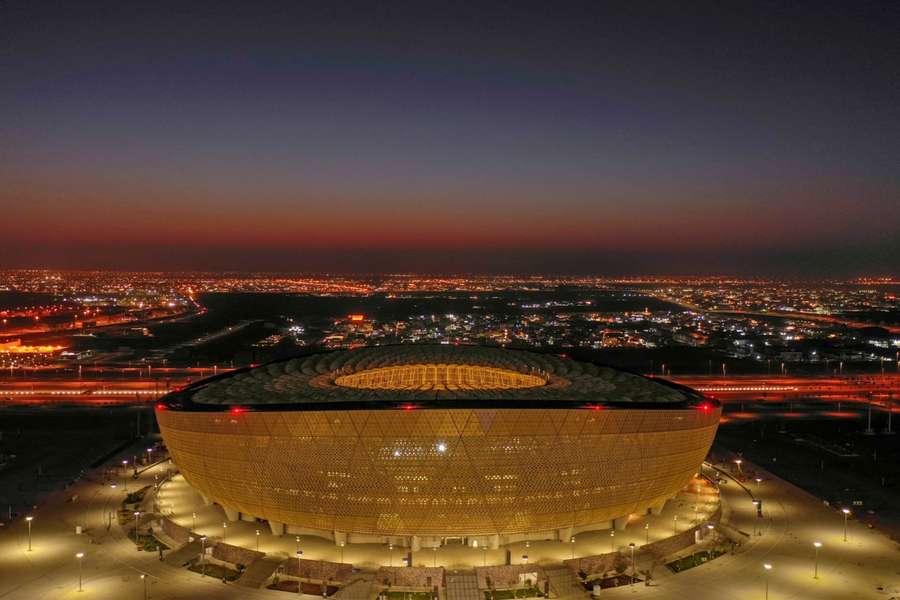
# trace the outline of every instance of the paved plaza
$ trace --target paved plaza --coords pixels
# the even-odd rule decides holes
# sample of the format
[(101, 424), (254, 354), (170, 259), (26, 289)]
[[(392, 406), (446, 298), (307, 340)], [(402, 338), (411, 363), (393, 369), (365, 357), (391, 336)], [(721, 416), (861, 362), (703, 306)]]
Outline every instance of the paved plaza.
[[(802, 599), (900, 598), (900, 549), (889, 538), (850, 519), (847, 525), (848, 539), (845, 543), (843, 514), (793, 486), (757, 469), (764, 481), (745, 488), (730, 478), (720, 487), (725, 521), (751, 537), (737, 552), (675, 575), (663, 567), (654, 568), (653, 586), (638, 585), (602, 590), (601, 597), (643, 596), (664, 599), (764, 599), (767, 573), (770, 599)], [(235, 598), (290, 598), (288, 593), (228, 584), (161, 562), (156, 554), (138, 551), (123, 528), (109, 518), (125, 497), (120, 478), (117, 488), (110, 488), (100, 470), (68, 489), (53, 494), (33, 512), (31, 548), (28, 552), (28, 527), (22, 517), (0, 531), (0, 600), (78, 599), (143, 599), (146, 585), (149, 599)], [(525, 553), (529, 561), (554, 570), (564, 559), (625, 548), (671, 535), (675, 528), (687, 527), (706, 518), (715, 508), (687, 489), (659, 515), (632, 520), (624, 531), (600, 531), (577, 535), (575, 544), (553, 541), (509, 545), (513, 564)], [(293, 556), (299, 544), (293, 535), (274, 537), (262, 523), (234, 522), (223, 528), (224, 515), (218, 506), (207, 506), (178, 476), (162, 487), (157, 500), (161, 512), (207, 536), (256, 549), (275, 558)], [(399, 566), (406, 550), (379, 545), (348, 545), (343, 551), (327, 540), (302, 535), (299, 542), (305, 558), (348, 562), (365, 571), (388, 565)], [(506, 548), (495, 550), (448, 545), (437, 550), (425, 549), (413, 555), (413, 565), (444, 565), (450, 574), (465, 575), (475, 566), (505, 563)], [(162, 463), (141, 472), (138, 480), (128, 480), (129, 491), (155, 482), (171, 466)], [(815, 562), (814, 542), (821, 542), (817, 579), (813, 577)], [(763, 518), (759, 518), (750, 494), (763, 501)], [(83, 591), (78, 592), (80, 562)], [(84, 528), (81, 535), (76, 534), (76, 525)], [(638, 564), (638, 570), (651, 567), (647, 564)], [(756, 468), (744, 463), (744, 471)]]

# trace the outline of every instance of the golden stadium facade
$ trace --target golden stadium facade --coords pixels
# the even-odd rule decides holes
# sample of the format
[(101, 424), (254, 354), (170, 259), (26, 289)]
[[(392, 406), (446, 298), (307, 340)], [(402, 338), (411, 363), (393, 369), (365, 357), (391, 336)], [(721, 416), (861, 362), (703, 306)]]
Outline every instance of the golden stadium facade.
[(315, 354), (237, 371), (197, 383), (163, 398), (155, 413), (164, 439), (184, 478), (209, 501), (221, 505), (230, 519), (266, 519), (276, 533), (315, 534), (341, 543), (386, 541), (414, 547), (439, 545), (451, 537), (490, 546), (527, 539), (567, 539), (581, 531), (624, 525), (629, 515), (659, 509), (694, 476), (714, 438), (721, 411), (719, 405), (686, 388), (598, 365), (545, 354), (484, 347), (407, 345), (364, 348)]

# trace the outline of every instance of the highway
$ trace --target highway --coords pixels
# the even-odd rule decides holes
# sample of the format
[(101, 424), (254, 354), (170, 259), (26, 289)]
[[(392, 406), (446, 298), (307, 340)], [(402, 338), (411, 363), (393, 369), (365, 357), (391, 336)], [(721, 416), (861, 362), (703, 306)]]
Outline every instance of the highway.
[(871, 375), (862, 377), (832, 377), (764, 376), (688, 376), (672, 378), (674, 382), (690, 387), (715, 398), (725, 403), (747, 401), (786, 401), (807, 398), (827, 399), (847, 401), (868, 401), (870, 397), (874, 401), (878, 402), (893, 396), (900, 396), (900, 375)]
[[(0, 404), (118, 404), (149, 403), (167, 392), (203, 378), (227, 372), (218, 368), (161, 368), (133, 367), (119, 368), (85, 367), (80, 378), (72, 372), (43, 371), (0, 377)], [(889, 399), (900, 398), (900, 375), (874, 375), (862, 377), (753, 376), (687, 376), (671, 378), (674, 382), (691, 387), (726, 404), (741, 402), (784, 402), (811, 398), (844, 402), (867, 402), (871, 399), (877, 405), (884, 405)]]

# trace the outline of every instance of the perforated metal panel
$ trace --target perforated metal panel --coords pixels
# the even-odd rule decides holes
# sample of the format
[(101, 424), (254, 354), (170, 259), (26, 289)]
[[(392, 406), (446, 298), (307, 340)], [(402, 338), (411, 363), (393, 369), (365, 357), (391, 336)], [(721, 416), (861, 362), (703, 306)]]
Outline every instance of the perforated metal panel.
[(676, 494), (697, 470), (713, 441), (720, 415), (719, 407), (672, 409), (453, 409), (320, 411), (202, 412), (158, 410), (159, 427), (174, 459), (188, 481), (208, 498), (245, 514), (307, 528), (384, 536), (508, 535), (592, 525), (645, 510)]

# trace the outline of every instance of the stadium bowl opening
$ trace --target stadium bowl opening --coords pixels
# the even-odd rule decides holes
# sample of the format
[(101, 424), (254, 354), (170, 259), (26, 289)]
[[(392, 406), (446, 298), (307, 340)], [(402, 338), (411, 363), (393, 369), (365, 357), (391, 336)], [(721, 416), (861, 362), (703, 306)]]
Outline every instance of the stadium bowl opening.
[(334, 384), (342, 387), (366, 389), (409, 390), (474, 390), (519, 389), (537, 387), (547, 384), (547, 377), (531, 374), (520, 373), (512, 370), (468, 364), (413, 364), (376, 368), (334, 378)]

